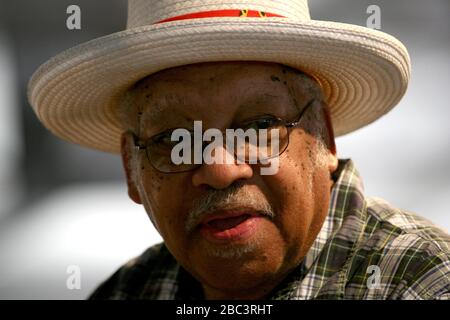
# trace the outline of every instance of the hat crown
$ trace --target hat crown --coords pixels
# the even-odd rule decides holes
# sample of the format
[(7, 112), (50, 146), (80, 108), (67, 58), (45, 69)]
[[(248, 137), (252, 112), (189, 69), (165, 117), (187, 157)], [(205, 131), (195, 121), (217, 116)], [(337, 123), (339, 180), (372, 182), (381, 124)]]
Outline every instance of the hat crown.
[(155, 0), (128, 0), (128, 16), (127, 29), (141, 26), (154, 24), (167, 19), (189, 14), (203, 12), (222, 10), (252, 10), (266, 12), (301, 21), (306, 21), (310, 20), (309, 8), (307, 0), (236, 0), (232, 1), (228, 0)]

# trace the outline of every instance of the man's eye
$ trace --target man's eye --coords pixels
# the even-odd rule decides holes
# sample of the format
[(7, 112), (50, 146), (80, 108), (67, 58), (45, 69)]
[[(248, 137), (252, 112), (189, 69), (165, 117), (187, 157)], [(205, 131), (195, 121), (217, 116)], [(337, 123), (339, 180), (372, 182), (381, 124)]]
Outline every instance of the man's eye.
[(271, 117), (267, 117), (263, 118), (257, 119), (247, 123), (244, 128), (245, 130), (252, 129), (258, 130), (265, 129), (269, 129), (274, 127), (278, 123), (278, 119)]
[(171, 140), (172, 132), (168, 132), (160, 134), (154, 138), (154, 142), (160, 147), (168, 148), (172, 148), (174, 146), (178, 143), (177, 141), (173, 141)]

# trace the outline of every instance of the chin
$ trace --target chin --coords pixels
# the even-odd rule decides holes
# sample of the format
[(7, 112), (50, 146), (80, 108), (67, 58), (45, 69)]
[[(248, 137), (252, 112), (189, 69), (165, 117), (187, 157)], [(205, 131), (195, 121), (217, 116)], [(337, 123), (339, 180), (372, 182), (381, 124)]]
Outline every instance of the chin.
[(272, 283), (279, 279), (281, 273), (280, 264), (272, 261), (267, 261), (255, 259), (232, 261), (234, 259), (217, 259), (217, 265), (210, 259), (207, 265), (196, 266), (201, 270), (196, 270), (199, 275), (198, 279), (202, 284), (220, 291), (227, 292), (234, 292), (242, 294), (244, 292), (250, 292), (254, 289), (267, 286), (268, 283)]
[(276, 281), (285, 273), (285, 250), (279, 245), (278, 241), (271, 240), (270, 237), (254, 237), (244, 242), (223, 245), (213, 244), (206, 242), (201, 242), (191, 251), (190, 264), (187, 268), (201, 283), (219, 290), (243, 292)]

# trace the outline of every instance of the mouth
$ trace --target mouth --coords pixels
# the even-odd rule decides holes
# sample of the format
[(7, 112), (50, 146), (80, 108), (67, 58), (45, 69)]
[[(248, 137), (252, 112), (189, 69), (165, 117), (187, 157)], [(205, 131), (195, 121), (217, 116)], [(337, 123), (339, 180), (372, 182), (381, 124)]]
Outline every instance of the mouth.
[(200, 231), (204, 238), (209, 241), (218, 244), (228, 244), (231, 242), (242, 241), (251, 237), (256, 231), (260, 222), (261, 222), (265, 215), (249, 210), (235, 210), (233, 211), (223, 211), (208, 215), (199, 223)]

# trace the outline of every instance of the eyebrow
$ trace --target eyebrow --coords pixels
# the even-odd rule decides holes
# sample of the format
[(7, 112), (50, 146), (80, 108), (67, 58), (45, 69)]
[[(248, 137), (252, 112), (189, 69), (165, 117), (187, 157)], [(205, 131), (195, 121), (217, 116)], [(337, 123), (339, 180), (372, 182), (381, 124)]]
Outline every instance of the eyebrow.
[[(185, 107), (189, 106), (189, 104), (184, 96), (169, 93), (162, 95), (160, 101), (152, 103), (148, 111), (145, 116), (145, 120), (148, 120), (156, 122), (161, 119), (163, 115), (167, 113), (172, 106), (178, 106)], [(260, 93), (251, 96), (244, 99), (242, 103), (243, 105), (250, 104), (260, 104), (272, 100), (277, 100), (281, 97), (278, 95), (266, 93)]]
[(295, 107), (295, 106), (290, 96), (286, 100), (281, 96), (283, 95), (278, 95), (273, 93), (259, 92), (261, 93), (256, 93), (244, 98), (240, 104), (240, 109), (244, 110), (249, 108), (250, 107), (254, 107), (267, 105), (269, 103), (274, 101), (276, 102), (280, 102), (284, 101), (290, 105), (288, 106), (292, 106)]
[(262, 93), (264, 94), (258, 94), (254, 96), (249, 98), (248, 101), (260, 102), (261, 101), (265, 102), (269, 100), (279, 100), (281, 96), (267, 93)]

